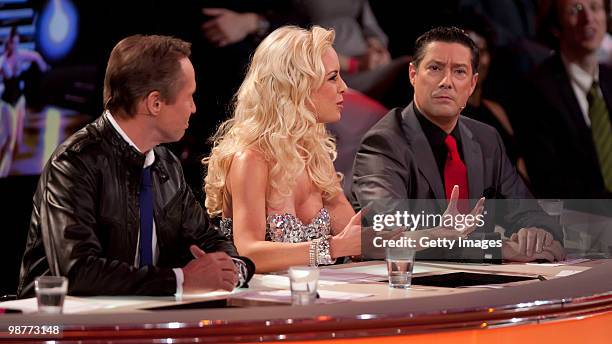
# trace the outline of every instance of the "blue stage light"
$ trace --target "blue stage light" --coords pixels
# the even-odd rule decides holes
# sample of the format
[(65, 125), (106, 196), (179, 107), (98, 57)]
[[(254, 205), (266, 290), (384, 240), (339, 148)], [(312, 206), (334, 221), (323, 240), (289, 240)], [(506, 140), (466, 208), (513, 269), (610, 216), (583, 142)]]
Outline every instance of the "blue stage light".
[(44, 55), (47, 60), (58, 60), (64, 57), (70, 52), (76, 41), (78, 30), (78, 14), (74, 5), (70, 0), (50, 0), (42, 11), (37, 23), (37, 36), (40, 52)]

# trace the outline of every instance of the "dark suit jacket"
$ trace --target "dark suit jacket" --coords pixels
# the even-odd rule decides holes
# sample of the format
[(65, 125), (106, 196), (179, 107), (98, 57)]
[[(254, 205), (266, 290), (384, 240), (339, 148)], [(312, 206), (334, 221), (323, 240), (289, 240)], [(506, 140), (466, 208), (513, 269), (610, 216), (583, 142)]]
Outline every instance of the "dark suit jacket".
[(522, 38), (530, 38), (535, 36), (536, 32), (536, 26), (537, 6), (532, 0), (460, 0), (458, 4), (460, 11), (468, 12), (473, 11), (483, 15), (490, 19), (492, 28), (496, 36), (495, 44), (501, 46), (509, 44)]
[[(590, 130), (586, 123), (571, 85), (570, 79), (559, 55), (554, 55), (543, 62), (528, 78), (520, 93), (521, 97), (514, 102), (518, 106), (510, 108), (512, 123), (516, 131), (517, 140), (524, 155), (534, 194), (542, 198), (610, 198), (611, 194), (606, 192)], [(608, 109), (612, 109), (612, 68), (605, 65), (599, 65), (599, 82)]]
[[(433, 152), (414, 112), (413, 102), (404, 109), (393, 109), (365, 135), (355, 160), (353, 180), (352, 199), (354, 206), (362, 207), (373, 201), (384, 199), (436, 199), (441, 210), (446, 209), (446, 199), (443, 181), (434, 158)], [(507, 157), (502, 140), (495, 129), (483, 123), (461, 116), (458, 122), (461, 138), (464, 160), (467, 168), (469, 188), (469, 196), (472, 200), (472, 206), (481, 196), (490, 199), (532, 199), (531, 194)], [(563, 235), (561, 229), (557, 227), (542, 213), (537, 209), (538, 214), (521, 212), (507, 212), (505, 216), (512, 214), (512, 218), (506, 218), (506, 229), (512, 232), (529, 225), (536, 225), (548, 228), (557, 240), (562, 240)], [(492, 226), (487, 229), (493, 231)]]
[[(145, 156), (128, 145), (104, 115), (97, 120), (78, 131), (58, 147), (43, 170), (33, 202), (34, 208), (21, 270), (21, 281), (17, 292), (21, 298), (34, 295), (34, 278), (43, 275), (61, 275), (69, 278), (68, 293), (72, 295), (173, 295), (176, 291), (176, 278), (172, 268), (183, 267), (193, 258), (188, 247), (196, 245), (206, 252), (221, 251), (237, 257), (235, 246), (224, 238), (210, 222), (208, 217), (193, 196), (183, 177), (182, 169), (178, 160), (168, 149), (162, 146), (155, 147), (155, 161), (151, 167), (155, 226), (159, 256), (155, 266), (134, 267), (139, 231), (139, 193)], [(251, 276), (255, 268), (248, 258), (238, 257), (244, 260)]]

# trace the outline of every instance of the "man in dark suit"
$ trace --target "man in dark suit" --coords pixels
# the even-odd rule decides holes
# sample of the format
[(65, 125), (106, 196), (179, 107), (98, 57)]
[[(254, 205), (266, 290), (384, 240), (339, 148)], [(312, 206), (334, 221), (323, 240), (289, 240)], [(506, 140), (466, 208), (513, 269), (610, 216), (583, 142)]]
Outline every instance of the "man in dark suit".
[[(524, 199), (532, 197), (507, 157), (500, 136), (492, 127), (459, 115), (477, 84), (478, 50), (473, 41), (460, 29), (440, 27), (423, 34), (416, 42), (414, 60), (410, 66), (410, 78), (415, 90), (414, 101), (405, 108), (392, 110), (365, 135), (355, 161), (353, 181), (353, 200), (357, 206), (365, 207), (372, 201), (384, 199), (437, 199), (443, 203), (450, 198), (454, 186), (459, 185), (459, 199), (476, 199), (482, 197)], [(551, 225), (546, 230), (529, 225), (546, 223), (545, 216), (539, 218), (520, 218), (512, 240), (502, 241), (501, 258), (522, 261), (541, 259), (561, 259), (564, 255), (560, 242), (563, 236), (559, 228)]]
[(597, 52), (606, 31), (607, 10), (603, 0), (561, 0), (550, 3), (549, 20), (554, 34), (558, 40), (559, 52), (546, 60), (532, 73), (518, 91), (519, 96), (510, 112), (517, 139), (525, 155), (526, 166), (534, 194), (542, 198), (572, 198), (577, 199), (612, 198), (612, 118), (609, 110), (612, 105), (612, 67), (597, 64)]
[(31, 223), (21, 269), (21, 281), (17, 292), (21, 298), (34, 294), (34, 279), (41, 275), (61, 275), (69, 278), (69, 295), (167, 295), (208, 291), (220, 289), (229, 290), (245, 283), (254, 272), (254, 264), (245, 257), (238, 257), (235, 247), (214, 228), (186, 184), (179, 161), (167, 148), (157, 145), (178, 140), (183, 136), (195, 107), (192, 96), (196, 89), (195, 72), (189, 59), (190, 44), (172, 37), (135, 35), (124, 39), (115, 46), (108, 61), (104, 85), (104, 115), (76, 133), (56, 149), (44, 169), (35, 195)]

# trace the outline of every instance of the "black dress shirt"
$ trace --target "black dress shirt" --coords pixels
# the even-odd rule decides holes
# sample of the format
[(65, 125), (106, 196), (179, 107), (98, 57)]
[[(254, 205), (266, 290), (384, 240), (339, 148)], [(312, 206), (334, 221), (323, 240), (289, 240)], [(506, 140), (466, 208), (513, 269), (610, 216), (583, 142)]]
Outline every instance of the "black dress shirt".
[[(425, 117), (417, 108), (415, 103), (413, 103), (415, 113), (423, 132), (426, 137), (433, 152), (442, 180), (444, 180), (444, 171), (448, 150), (446, 144), (444, 142), (448, 134), (438, 126)], [(462, 148), (461, 137), (458, 127), (456, 124), (450, 134), (455, 138), (460, 157), (462, 161), (465, 161)]]

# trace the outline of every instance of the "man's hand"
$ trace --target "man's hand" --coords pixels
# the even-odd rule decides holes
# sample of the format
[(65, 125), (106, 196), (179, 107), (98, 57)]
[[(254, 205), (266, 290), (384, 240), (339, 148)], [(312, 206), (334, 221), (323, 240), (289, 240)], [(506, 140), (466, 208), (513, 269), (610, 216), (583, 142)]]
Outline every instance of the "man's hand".
[(238, 274), (235, 266), (231, 258), (224, 252), (206, 253), (193, 244), (189, 249), (195, 258), (191, 261), (182, 269), (184, 276), (183, 291), (185, 294), (192, 293), (203, 293), (221, 289), (223, 290), (232, 291), (238, 282)]
[[(444, 213), (443, 217), (450, 215), (456, 220), (461, 213), (458, 208), (458, 202), (468, 202), (468, 200), (459, 200), (459, 186), (455, 185), (452, 190), (449, 200), (447, 208)], [(465, 222), (459, 223), (454, 222), (454, 227), (446, 228), (452, 232), (456, 232), (457, 236), (465, 237), (477, 229), (476, 223), (475, 219), (470, 227)], [(478, 216), (482, 214), (484, 210), (484, 206), (485, 198), (482, 196), (472, 210), (468, 215), (474, 219)], [(464, 229), (457, 229), (461, 227)]]
[(550, 245), (544, 246), (542, 251), (534, 253), (532, 256), (528, 256), (520, 251), (519, 243), (517, 241), (509, 240), (504, 240), (502, 246), (502, 258), (505, 260), (519, 262), (528, 262), (540, 259), (544, 259), (550, 262), (564, 260), (566, 255), (562, 245), (558, 241), (554, 240)]
[(378, 39), (371, 37), (367, 39), (368, 48), (367, 52), (362, 58), (361, 63), (362, 69), (367, 70), (372, 70), (390, 63), (391, 60), (389, 51), (386, 48)]
[(201, 27), (202, 31), (207, 40), (216, 45), (222, 47), (242, 41), (247, 35), (256, 31), (259, 18), (257, 14), (253, 13), (239, 13), (223, 8), (205, 8), (201, 10), (205, 15), (215, 17), (205, 22)]
[(517, 242), (519, 245), (519, 253), (528, 257), (532, 257), (534, 253), (542, 253), (544, 246), (550, 246), (553, 242), (553, 237), (551, 233), (543, 229), (534, 227), (528, 227), (526, 228), (521, 228), (517, 233), (513, 233), (510, 240)]

